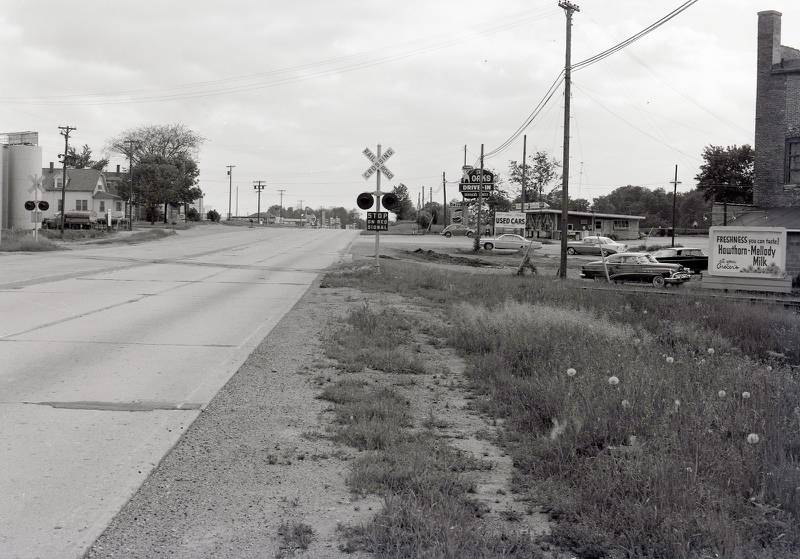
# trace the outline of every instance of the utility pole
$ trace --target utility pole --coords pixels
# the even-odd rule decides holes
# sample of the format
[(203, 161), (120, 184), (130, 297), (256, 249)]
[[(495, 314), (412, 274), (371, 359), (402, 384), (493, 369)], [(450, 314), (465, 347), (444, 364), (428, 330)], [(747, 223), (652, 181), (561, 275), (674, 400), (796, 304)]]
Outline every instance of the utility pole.
[(447, 209), (448, 201), (447, 203), (446, 184), (446, 178), (444, 170), (442, 174), (443, 198), (443, 221), (442, 225), (446, 227), (447, 225)]
[(579, 7), (566, 0), (562, 0), (557, 4), (565, 10), (566, 16), (565, 82), (564, 99), (564, 125), (563, 158), (562, 165), (563, 169), (562, 192), (561, 233), (561, 248), (559, 274), (560, 279), (566, 279), (567, 265), (568, 219), (569, 219), (568, 208), (569, 196), (568, 192), (569, 182), (569, 153), (570, 131), (570, 106), (571, 84), (571, 30), (573, 13), (580, 11)]
[(418, 192), (418, 199), (417, 208), (419, 212), (421, 210), (420, 195)]
[(464, 145), (464, 152), (463, 165), (466, 166), (467, 164), (467, 145)]
[(280, 223), (282, 223), (283, 217), (283, 196), (286, 191), (286, 189), (278, 189), (278, 191), (280, 195), (280, 210), (279, 215), (280, 219)]
[(239, 196), (238, 187), (237, 185), (236, 192), (236, 214), (238, 217), (239, 213), (239, 206), (238, 208)]
[(527, 213), (525, 213), (526, 195), (525, 188), (526, 190), (526, 153), (527, 135), (523, 135), (523, 150), (522, 167), (521, 190), (521, 210), (525, 216), (525, 225), (523, 229), (523, 236), (527, 236)]
[(260, 225), (261, 223), (260, 206), (261, 192), (266, 186), (265, 181), (259, 180), (257, 181), (253, 181), (253, 188), (257, 191), (258, 195), (257, 216), (257, 224)]
[(65, 140), (65, 145), (64, 152), (62, 156), (63, 169), (62, 178), (61, 207), (60, 235), (63, 240), (64, 233), (66, 208), (65, 207), (65, 193), (67, 178), (68, 145), (70, 132), (77, 129), (68, 125), (66, 126), (59, 126), (60, 134), (64, 136)]
[(304, 224), (305, 219), (305, 212), (304, 203), (303, 205), (304, 200), (300, 200), (299, 202), (300, 210), (300, 222), (301, 228)]
[(231, 219), (231, 208), (232, 186), (232, 170), (236, 165), (226, 165), (227, 169), (228, 169), (227, 173), (229, 177), (229, 203), (227, 220), (230, 221)]
[(132, 224), (134, 215), (133, 208), (133, 175), (132, 170), (133, 166), (132, 161), (134, 147), (138, 146), (139, 142), (130, 138), (126, 143), (128, 144), (129, 173), (129, 184), (130, 188), (129, 197), (129, 230), (132, 230)]
[(672, 231), (671, 246), (674, 247), (675, 245), (675, 238), (676, 216), (676, 207), (677, 185), (682, 183), (677, 180), (678, 166), (676, 163), (674, 174), (674, 180), (672, 181), (673, 187), (673, 196), (672, 219)]

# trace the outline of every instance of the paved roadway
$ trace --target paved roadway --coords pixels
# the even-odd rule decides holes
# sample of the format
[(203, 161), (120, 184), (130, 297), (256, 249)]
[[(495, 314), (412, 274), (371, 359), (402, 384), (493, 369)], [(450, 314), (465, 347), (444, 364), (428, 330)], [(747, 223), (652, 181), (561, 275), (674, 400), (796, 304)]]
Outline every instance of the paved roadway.
[(174, 237), (133, 246), (107, 246), (52, 253), (0, 254), (0, 549), (0, 557), (74, 558), (81, 555), (215, 394), (275, 324), (293, 306), (321, 270), (337, 260), (357, 233), (343, 230), (256, 229), (207, 226), (185, 231)]

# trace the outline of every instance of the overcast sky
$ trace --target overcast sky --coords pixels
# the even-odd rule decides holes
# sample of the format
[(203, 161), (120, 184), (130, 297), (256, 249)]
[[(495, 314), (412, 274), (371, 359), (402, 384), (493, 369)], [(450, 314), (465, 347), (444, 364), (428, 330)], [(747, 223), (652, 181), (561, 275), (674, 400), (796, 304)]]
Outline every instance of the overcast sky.
[[(360, 176), (370, 164), (360, 152), (379, 143), (396, 151), (387, 164), (396, 177), (382, 182), (383, 190), (403, 181), (415, 200), (422, 185), (433, 188), (434, 200), (442, 201), (441, 173), (456, 182), (467, 144), (469, 164), (476, 163), (482, 142), (487, 152), (499, 146), (522, 124), (564, 65), (565, 17), (556, 0), (406, 0), (402, 2), (326, 1), (99, 1), (3, 0), (0, 15), (0, 50), (3, 60), (0, 82), (0, 131), (38, 130), (46, 167), (64, 148), (58, 125), (75, 126), (70, 144), (103, 152), (110, 138), (128, 129), (149, 124), (184, 123), (207, 139), (199, 153), (200, 185), (206, 195), (206, 206), (227, 214), (228, 184), (225, 165), (233, 165), (234, 212), (237, 186), (239, 215), (256, 211), (254, 180), (266, 181), (261, 208), (278, 203), (278, 189), (285, 189), (284, 206), (355, 206), (355, 195), (375, 185)], [(681, 15), (612, 57), (574, 73), (570, 194), (591, 199), (626, 184), (668, 188), (677, 163), (682, 192), (693, 188), (704, 145), (753, 143), (757, 11), (772, 9), (783, 12), (783, 44), (800, 48), (800, 3), (796, 0), (701, 0)], [(573, 62), (579, 61), (620, 42), (683, 3), (679, 0), (586, 0), (573, 20)], [(562, 159), (563, 88), (528, 129), (528, 151), (545, 150)], [(485, 163), (504, 175), (510, 159), (522, 159), (522, 139)], [(111, 152), (111, 168), (128, 162)], [(458, 188), (450, 184), (447, 199), (452, 199)]]

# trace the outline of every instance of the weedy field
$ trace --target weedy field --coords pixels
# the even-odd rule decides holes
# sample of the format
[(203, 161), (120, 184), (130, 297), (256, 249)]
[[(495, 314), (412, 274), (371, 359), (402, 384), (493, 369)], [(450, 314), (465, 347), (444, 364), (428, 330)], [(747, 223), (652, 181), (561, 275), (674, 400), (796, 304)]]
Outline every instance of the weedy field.
[(3, 231), (0, 243), (0, 252), (37, 252), (59, 250), (60, 248), (57, 244), (48, 239), (45, 235), (41, 235), (38, 239), (34, 239), (30, 231)]
[[(514, 489), (539, 503), (554, 521), (550, 542), (583, 558), (618, 557), (679, 558), (726, 557), (738, 558), (799, 557), (800, 549), (800, 316), (792, 311), (747, 304), (706, 299), (689, 291), (667, 298), (625, 290), (596, 292), (580, 289), (577, 282), (506, 275), (461, 273), (407, 261), (386, 261), (380, 270), (355, 264), (328, 274), (322, 284), (411, 297), (439, 320), (438, 335), (466, 358), (476, 407), (503, 422), (503, 443), (515, 462)], [(370, 444), (361, 433), (342, 434), (350, 443), (391, 449), (382, 460), (395, 461), (390, 471), (449, 471), (476, 466), (416, 434), (419, 451), (407, 451), (405, 438), (393, 434), (405, 421), (390, 394), (369, 393), (367, 387), (347, 389), (376, 409), (365, 412), (333, 390), (325, 394), (347, 418), (376, 417), (391, 427)], [(403, 485), (404, 477), (375, 476), (368, 464), (358, 464), (353, 475), (356, 488), (379, 485), (420, 501), (410, 503), (391, 498), (375, 527), (361, 537), (426, 539), (431, 534), (408, 528), (434, 512), (419, 505), (456, 490), (458, 502), (444, 508), (459, 511), (463, 522), (470, 516), (468, 493), (455, 482), (432, 479), (430, 485)], [(471, 529), (454, 532), (456, 555), (433, 553), (429, 556), (459, 556), (474, 545)], [(380, 323), (366, 307), (352, 324)], [(523, 541), (516, 541), (505, 553), (528, 552)], [(406, 371), (418, 366), (409, 355), (398, 361)], [(406, 326), (388, 334), (398, 336), (410, 328)], [(414, 455), (427, 462), (413, 464)]]

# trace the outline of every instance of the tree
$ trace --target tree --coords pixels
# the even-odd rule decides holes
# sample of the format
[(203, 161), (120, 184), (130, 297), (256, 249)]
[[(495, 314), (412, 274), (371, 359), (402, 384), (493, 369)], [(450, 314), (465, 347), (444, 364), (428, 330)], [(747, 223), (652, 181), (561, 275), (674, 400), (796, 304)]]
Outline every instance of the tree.
[(392, 212), (395, 213), (398, 220), (407, 220), (414, 219), (415, 215), (414, 206), (410, 198), (407, 187), (402, 183), (400, 183), (392, 188), (392, 193), (396, 195), (398, 199), (398, 208)]
[(137, 199), (145, 208), (147, 219), (153, 224), (158, 217), (158, 206), (169, 201), (170, 191), (179, 179), (177, 166), (165, 158), (157, 155), (148, 155), (141, 158), (133, 169), (134, 181), (134, 191)]
[(215, 222), (219, 222), (221, 217), (219, 213), (215, 210), (213, 209), (208, 211), (206, 216), (209, 221)]
[(105, 158), (97, 160), (92, 160), (92, 151), (88, 144), (84, 144), (79, 154), (74, 147), (69, 147), (67, 153), (67, 166), (77, 169), (89, 168), (94, 169), (102, 172), (109, 163), (109, 159)]
[(694, 178), (697, 182), (697, 188), (703, 192), (706, 200), (714, 200), (719, 202), (752, 203), (752, 190), (754, 179), (754, 152), (750, 145), (745, 144), (741, 146), (734, 145), (725, 147), (709, 145), (704, 148), (702, 155), (704, 162), (700, 167), (700, 173)]
[[(553, 184), (559, 181), (561, 164), (558, 160), (543, 151), (539, 151), (534, 154), (528, 156), (525, 172), (525, 202), (536, 201), (543, 201), (545, 190)], [(516, 184), (521, 193), (522, 179), (522, 164), (512, 159), (509, 163), (509, 181)], [(517, 197), (514, 201), (521, 201), (521, 197)]]
[(422, 210), (417, 212), (417, 216), (416, 220), (418, 225), (423, 229), (427, 229), (430, 224), (431, 224), (432, 220), (432, 216), (430, 212), (426, 210)]
[[(164, 204), (164, 220), (166, 224), (168, 204), (175, 206), (188, 203), (202, 196), (202, 192), (196, 185), (199, 172), (194, 156), (205, 139), (182, 124), (144, 126), (126, 131), (109, 142), (110, 149), (133, 160), (134, 191), (142, 196), (136, 201), (144, 204), (149, 218), (152, 223), (158, 213), (156, 206)], [(140, 178), (143, 184), (135, 184)]]
[(189, 221), (200, 221), (200, 215), (197, 209), (192, 207), (186, 211), (186, 219)]

